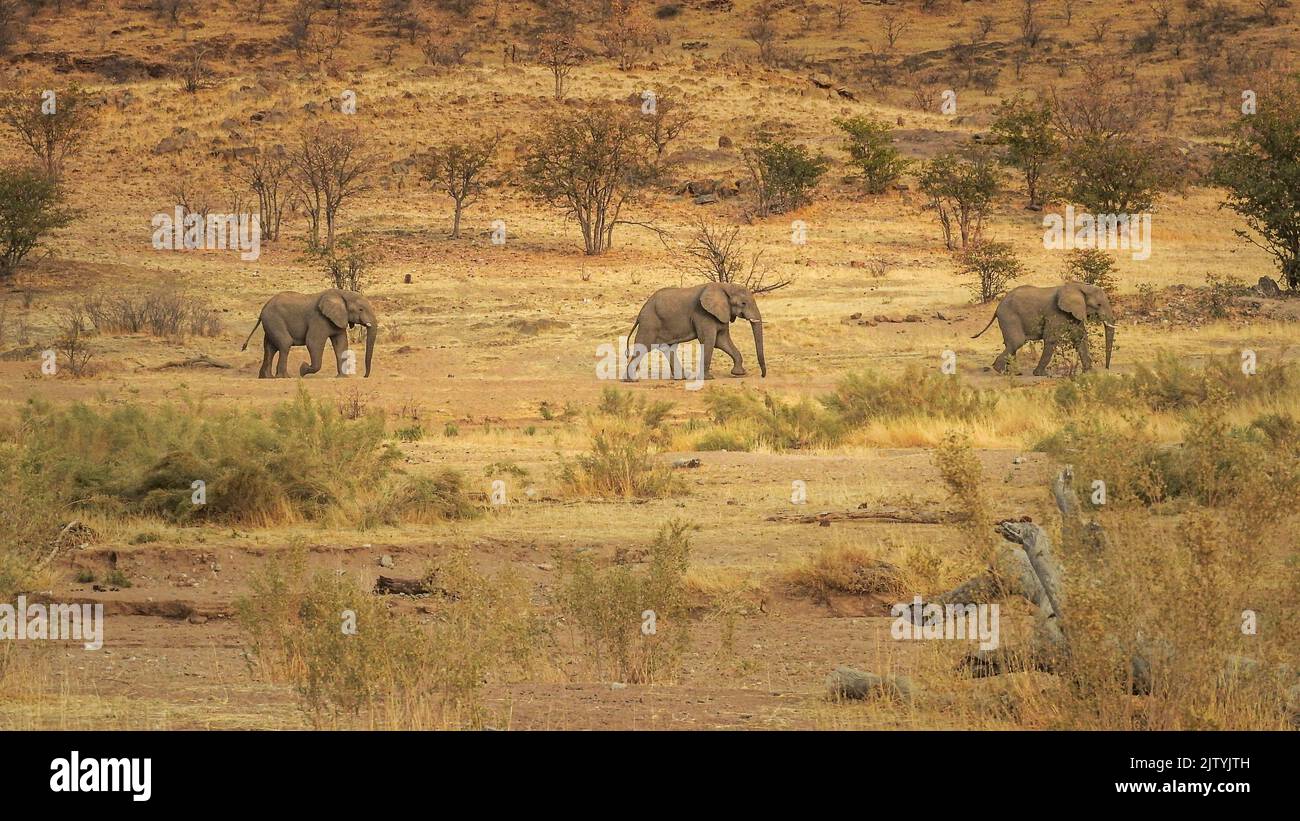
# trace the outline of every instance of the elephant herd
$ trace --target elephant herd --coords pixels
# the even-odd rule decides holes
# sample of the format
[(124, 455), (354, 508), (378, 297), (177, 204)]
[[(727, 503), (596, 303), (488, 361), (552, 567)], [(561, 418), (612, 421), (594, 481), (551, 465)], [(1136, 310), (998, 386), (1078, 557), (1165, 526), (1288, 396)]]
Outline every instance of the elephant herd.
[[(713, 351), (720, 348), (732, 361), (731, 375), (745, 376), (741, 354), (730, 335), (729, 326), (741, 317), (751, 324), (760, 374), (766, 376), (763, 323), (754, 292), (735, 283), (711, 282), (702, 285), (659, 289), (642, 306), (629, 334), (630, 355), (623, 379), (633, 381), (640, 362), (649, 351), (663, 349), (674, 351), (678, 345), (698, 340), (701, 346), (701, 371), (709, 379)], [(326, 341), (331, 341), (339, 376), (355, 373), (355, 360), (348, 348), (348, 329), (358, 325), (367, 329), (364, 374), (370, 376), (374, 348), (379, 326), (369, 299), (353, 291), (330, 289), (313, 295), (285, 291), (268, 300), (241, 350), (245, 350), (259, 325), (264, 329), (263, 356), (258, 378), (287, 377), (287, 359), (292, 346), (306, 346), (311, 362), (300, 365), (299, 376), (318, 373)], [(1004, 372), (1010, 359), (1029, 340), (1043, 340), (1043, 352), (1033, 374), (1043, 376), (1060, 339), (1070, 339), (1076, 348), (1084, 371), (1093, 367), (1082, 326), (1089, 320), (1100, 320), (1105, 326), (1105, 366), (1109, 369), (1116, 321), (1105, 291), (1097, 286), (1069, 281), (1057, 287), (1018, 286), (1003, 297), (987, 326), (972, 338), (978, 338), (997, 320), (1005, 346), (993, 364), (995, 371)]]

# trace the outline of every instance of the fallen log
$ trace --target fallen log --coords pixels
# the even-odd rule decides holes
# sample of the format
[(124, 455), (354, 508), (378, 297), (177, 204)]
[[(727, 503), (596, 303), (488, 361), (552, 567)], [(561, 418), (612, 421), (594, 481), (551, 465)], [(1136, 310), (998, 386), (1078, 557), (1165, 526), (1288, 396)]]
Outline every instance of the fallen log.
[(767, 517), (766, 521), (778, 521), (796, 523), (816, 523), (834, 521), (868, 520), (904, 524), (949, 524), (958, 520), (957, 514), (947, 511), (908, 511), (897, 508), (882, 508), (880, 509), (861, 509), (846, 511), (826, 511), (813, 514), (778, 514)]
[(202, 355), (183, 360), (171, 361), (155, 367), (153, 370), (162, 370), (176, 368), (201, 367), (210, 367), (222, 369), (230, 369), (234, 367), (232, 364), (217, 360), (204, 354)]
[(375, 594), (416, 595), (426, 595), (432, 593), (433, 589), (422, 579), (405, 579), (380, 575), (377, 579), (374, 588)]

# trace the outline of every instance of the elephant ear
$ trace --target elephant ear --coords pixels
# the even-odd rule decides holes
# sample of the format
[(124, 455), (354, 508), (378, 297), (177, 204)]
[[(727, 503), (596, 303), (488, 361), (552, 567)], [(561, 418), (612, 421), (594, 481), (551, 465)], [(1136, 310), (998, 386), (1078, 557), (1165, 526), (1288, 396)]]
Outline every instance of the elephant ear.
[(1071, 315), (1081, 323), (1087, 320), (1087, 310), (1085, 296), (1081, 287), (1076, 283), (1070, 283), (1060, 287), (1057, 297), (1057, 306), (1063, 311)]
[(731, 322), (730, 302), (728, 294), (722, 285), (718, 283), (713, 283), (708, 285), (702, 290), (699, 301), (704, 310), (725, 324)]
[(317, 305), (318, 310), (333, 324), (341, 330), (347, 327), (347, 308), (343, 297), (337, 293), (326, 291), (319, 299)]

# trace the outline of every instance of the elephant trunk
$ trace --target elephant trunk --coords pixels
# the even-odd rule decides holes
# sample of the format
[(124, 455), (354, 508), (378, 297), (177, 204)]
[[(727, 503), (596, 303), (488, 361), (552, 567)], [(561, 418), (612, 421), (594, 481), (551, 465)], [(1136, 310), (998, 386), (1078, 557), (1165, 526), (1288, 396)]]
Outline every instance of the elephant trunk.
[(756, 354), (760, 369), (760, 373), (762, 377), (766, 377), (766, 367), (764, 347), (763, 324), (761, 319), (751, 320), (751, 327), (753, 332), (756, 350)]
[(1115, 325), (1110, 323), (1104, 323), (1105, 333), (1105, 367), (1109, 370), (1111, 363), (1111, 357), (1115, 332)]
[(372, 359), (375, 341), (377, 336), (377, 325), (372, 324), (367, 327), (367, 332), (365, 358), (365, 376), (369, 377), (371, 370)]

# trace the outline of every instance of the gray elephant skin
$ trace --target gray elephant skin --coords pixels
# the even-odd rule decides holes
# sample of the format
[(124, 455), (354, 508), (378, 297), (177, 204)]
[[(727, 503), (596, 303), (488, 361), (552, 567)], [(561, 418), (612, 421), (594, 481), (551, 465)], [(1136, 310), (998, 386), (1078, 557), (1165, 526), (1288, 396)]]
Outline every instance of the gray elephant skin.
[(300, 365), (299, 376), (320, 372), (324, 347), (327, 340), (332, 343), (339, 377), (344, 375), (344, 355), (348, 350), (348, 328), (359, 325), (367, 329), (365, 357), (365, 377), (370, 375), (373, 351), (378, 329), (375, 313), (368, 299), (356, 292), (336, 289), (330, 289), (314, 295), (288, 291), (277, 294), (263, 306), (258, 320), (240, 350), (245, 350), (259, 324), (264, 330), (264, 355), (258, 378), (271, 378), (273, 357), (278, 353), (279, 357), (274, 376), (280, 378), (287, 377), (287, 359), (292, 346), (306, 346), (311, 362)]
[(992, 365), (1000, 373), (1004, 372), (1011, 357), (1028, 341), (1042, 340), (1044, 344), (1041, 358), (1033, 372), (1037, 376), (1044, 375), (1059, 341), (1069, 331), (1084, 371), (1090, 370), (1092, 366), (1083, 325), (1090, 319), (1099, 319), (1105, 326), (1105, 368), (1110, 368), (1115, 329), (1115, 318), (1105, 290), (1097, 286), (1078, 282), (1068, 282), (1056, 287), (1020, 286), (1010, 291), (1002, 299), (988, 325), (972, 338), (978, 338), (997, 320), (1002, 334), (1004, 349)]
[(732, 283), (711, 282), (704, 285), (661, 289), (652, 294), (641, 309), (629, 333), (629, 341), (635, 335), (635, 347), (629, 358), (625, 379), (632, 382), (641, 359), (655, 346), (673, 346), (694, 340), (701, 343), (701, 367), (704, 378), (709, 379), (712, 355), (715, 347), (725, 352), (733, 361), (732, 376), (745, 376), (741, 354), (730, 337), (729, 325), (741, 317), (751, 323), (761, 375), (766, 376), (762, 318), (753, 293), (745, 287)]

